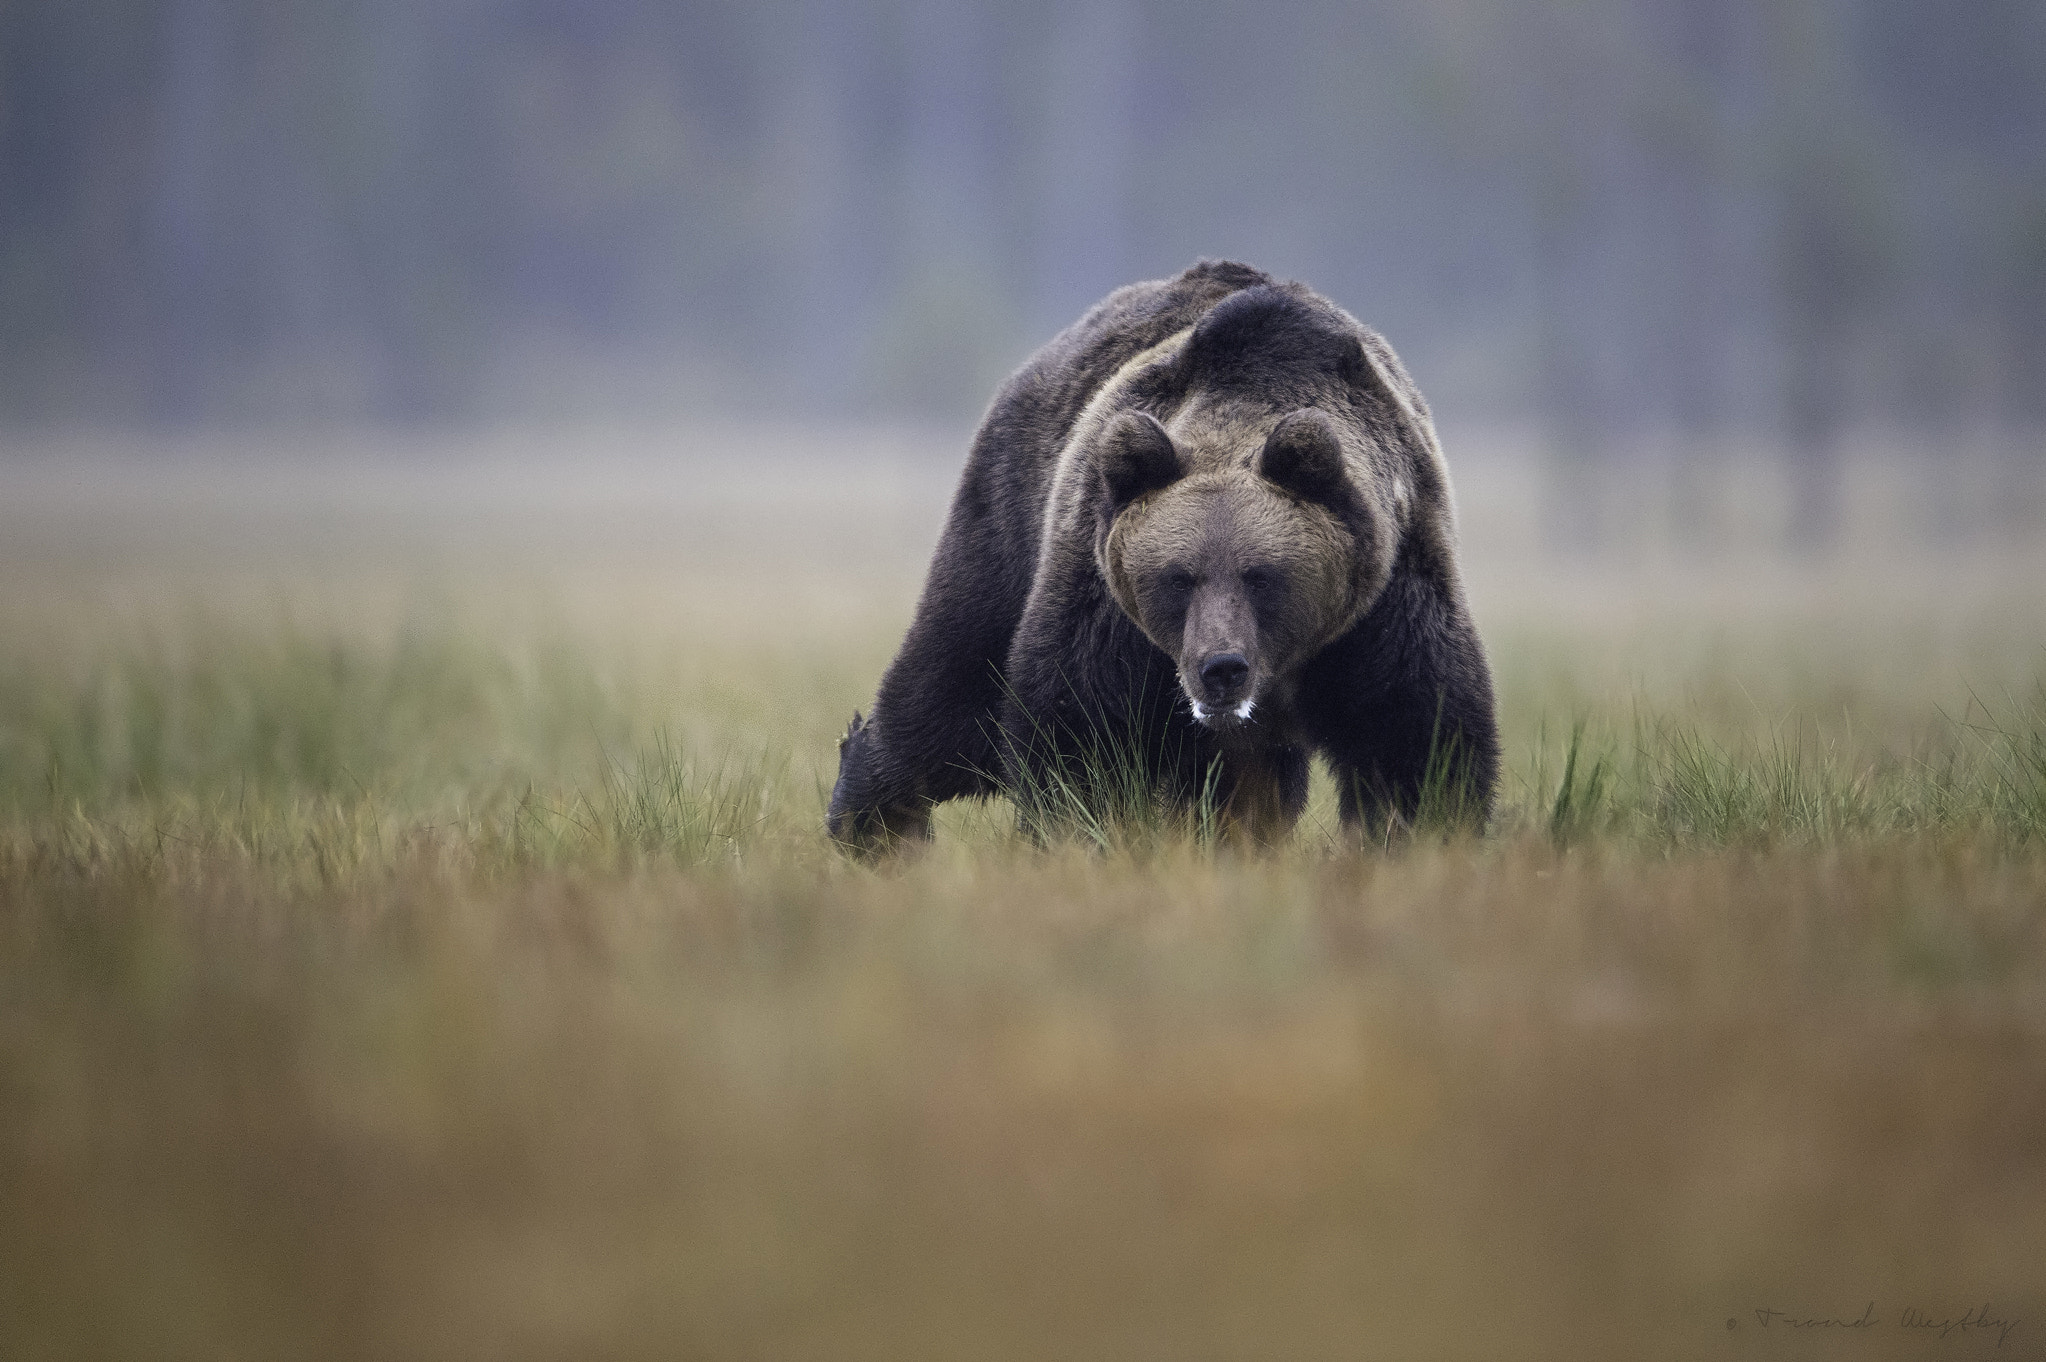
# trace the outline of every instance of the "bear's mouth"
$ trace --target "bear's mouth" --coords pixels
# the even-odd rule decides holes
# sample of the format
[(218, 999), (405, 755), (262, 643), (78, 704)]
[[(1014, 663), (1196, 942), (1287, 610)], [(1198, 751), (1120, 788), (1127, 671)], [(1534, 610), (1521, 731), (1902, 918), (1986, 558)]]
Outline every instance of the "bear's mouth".
[(1189, 697), (1191, 709), (1196, 721), (1211, 729), (1235, 727), (1252, 722), (1256, 704), (1256, 700), (1247, 697), (1232, 704), (1214, 705)]

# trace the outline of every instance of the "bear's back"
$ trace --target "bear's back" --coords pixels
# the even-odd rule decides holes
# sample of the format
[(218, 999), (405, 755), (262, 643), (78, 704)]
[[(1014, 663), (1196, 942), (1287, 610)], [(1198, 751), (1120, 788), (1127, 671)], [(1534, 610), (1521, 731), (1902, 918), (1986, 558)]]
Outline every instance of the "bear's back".
[(1136, 283), (1117, 289), (1038, 351), (1007, 383), (995, 400), (982, 431), (983, 440), (992, 436), (1007, 459), (1027, 463), (1038, 478), (1048, 478), (1080, 415), (1101, 388), (1139, 354), (1194, 326), (1222, 300), (1244, 289), (1275, 282), (1265, 272), (1239, 262), (1203, 260), (1172, 279)]

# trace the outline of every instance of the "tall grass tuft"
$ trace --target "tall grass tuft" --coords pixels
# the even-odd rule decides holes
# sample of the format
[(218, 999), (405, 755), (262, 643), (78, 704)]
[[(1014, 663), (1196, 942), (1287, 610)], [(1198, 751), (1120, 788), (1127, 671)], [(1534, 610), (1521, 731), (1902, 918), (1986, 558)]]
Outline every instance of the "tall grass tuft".
[(387, 640), (313, 636), (287, 624), (268, 630), (193, 622), (183, 634), (151, 634), (106, 648), (69, 667), (0, 654), (0, 810), (75, 806), (101, 813), (129, 800), (216, 796), (348, 795), (365, 790), (416, 794), (454, 783), (469, 785), (509, 766), (555, 768), (629, 736), (634, 725), (592, 667), (563, 642), (547, 642), (513, 653), (439, 620), (413, 620)]
[(1415, 829), (1443, 833), (1482, 832), (1487, 811), (1477, 789), (1461, 734), (1442, 732), (1439, 709), (1417, 797), (1414, 818)]
[(638, 752), (631, 764), (606, 759), (593, 785), (553, 799), (526, 787), (503, 816), (487, 821), (481, 836), (501, 860), (512, 865), (591, 865), (628, 868), (653, 862), (687, 868), (737, 858), (767, 827), (775, 802), (771, 760), (765, 755), (751, 764), (736, 764), (727, 756), (707, 766), (689, 757), (673, 737), (663, 732)]
[[(1580, 717), (1572, 726), (1562, 772), (1554, 797), (1549, 804), (1546, 828), (1550, 839), (1560, 850), (1598, 830), (1605, 813), (1612, 771), (1607, 757), (1603, 751), (1587, 759), (1584, 754), (1586, 724)], [(1581, 760), (1585, 763), (1582, 775), (1579, 770)]]
[(1212, 846), (1224, 830), (1219, 759), (1203, 764), (1198, 785), (1190, 792), (1178, 787), (1186, 736), (1175, 726), (1162, 726), (1159, 751), (1147, 751), (1143, 735), (1153, 731), (1146, 700), (1139, 694), (1122, 723), (1100, 717), (1060, 731), (1030, 716), (1030, 733), (1022, 740), (1006, 735), (1000, 740), (1008, 758), (1000, 783), (1017, 810), (1019, 832), (1035, 845), (1075, 841), (1104, 853), (1147, 855), (1167, 845)]
[(1987, 715), (1980, 721), (1961, 725), (1979, 746), (1986, 773), (1982, 781), (1991, 820), (2010, 836), (2031, 840), (2046, 839), (2046, 683), (2042, 683), (2027, 709), (2002, 720)]

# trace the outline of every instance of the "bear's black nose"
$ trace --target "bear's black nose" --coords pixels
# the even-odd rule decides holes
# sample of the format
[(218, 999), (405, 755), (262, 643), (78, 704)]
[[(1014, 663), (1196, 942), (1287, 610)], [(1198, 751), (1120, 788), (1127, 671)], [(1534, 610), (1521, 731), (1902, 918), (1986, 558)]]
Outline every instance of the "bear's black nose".
[(1248, 678), (1250, 669), (1245, 659), (1238, 653), (1224, 653), (1213, 656), (1204, 662), (1200, 671), (1201, 681), (1209, 703), (1222, 704), (1238, 698), (1238, 692)]

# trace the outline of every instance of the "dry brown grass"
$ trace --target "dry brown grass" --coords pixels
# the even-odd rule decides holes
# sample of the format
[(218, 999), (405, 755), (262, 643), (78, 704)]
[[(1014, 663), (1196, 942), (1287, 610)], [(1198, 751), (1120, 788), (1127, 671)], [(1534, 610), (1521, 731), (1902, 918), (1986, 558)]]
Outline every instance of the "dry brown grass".
[[(1112, 853), (1018, 847), (999, 808), (949, 810), (931, 855), (871, 872), (833, 857), (817, 829), (833, 734), (870, 688), (904, 620), (941, 498), (906, 464), (877, 495), (796, 456), (769, 496), (741, 477), (666, 492), (624, 462), (571, 497), (500, 490), (486, 514), (428, 474), (148, 496), (17, 483), (0, 508), (0, 978), (0, 1355), (29, 1357), (1918, 1358), (2040, 1355), (2046, 1320), (2046, 857), (2015, 761), (2038, 732), (2046, 573), (2022, 551), (1792, 565), (1728, 558), (1574, 570), (1480, 553), (1482, 490), (1472, 523), (1474, 593), (1501, 675), (1512, 777), (1493, 837), (1359, 851), (1330, 836), (1325, 790), (1292, 848), (1251, 857), (1164, 836)], [(1604, 756), (1610, 782), (1579, 820), (1555, 820), (1564, 747), (1580, 727), (1580, 774)], [(2013, 1330), (1907, 1331), (1902, 1312), (1954, 1319), (1983, 1305)], [(1853, 1321), (1873, 1301), (1875, 1328), (1799, 1327), (1756, 1311)]]

